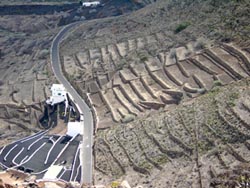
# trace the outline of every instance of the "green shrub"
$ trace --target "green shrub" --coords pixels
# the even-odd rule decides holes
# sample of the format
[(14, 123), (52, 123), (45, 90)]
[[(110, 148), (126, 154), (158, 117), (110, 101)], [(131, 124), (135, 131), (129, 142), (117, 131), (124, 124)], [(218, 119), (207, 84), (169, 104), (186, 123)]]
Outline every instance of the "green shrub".
[(148, 57), (144, 56), (142, 57), (141, 57), (140, 61), (144, 62), (148, 61)]
[(219, 86), (222, 86), (223, 85), (220, 80), (215, 80), (213, 83), (212, 88)]
[(118, 64), (117, 66), (117, 70), (122, 70), (127, 63), (126, 60), (122, 59)]
[(174, 32), (176, 34), (182, 31), (188, 27), (191, 23), (189, 22), (184, 22), (180, 24), (176, 27), (176, 28)]
[(239, 97), (239, 93), (233, 92), (235, 93), (232, 93), (229, 97), (229, 99), (227, 103), (230, 107), (234, 107), (236, 105), (235, 102)]
[(146, 61), (148, 61), (148, 54), (144, 53), (139, 53), (138, 56), (140, 60), (140, 61), (144, 63)]

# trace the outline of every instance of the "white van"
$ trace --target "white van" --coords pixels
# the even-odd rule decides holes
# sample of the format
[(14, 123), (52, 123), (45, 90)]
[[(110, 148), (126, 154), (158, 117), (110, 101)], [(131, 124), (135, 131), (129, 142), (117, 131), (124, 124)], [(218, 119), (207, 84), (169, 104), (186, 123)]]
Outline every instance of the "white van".
[(100, 3), (99, 1), (94, 1), (92, 2), (83, 2), (82, 5), (84, 7), (96, 7), (101, 4)]

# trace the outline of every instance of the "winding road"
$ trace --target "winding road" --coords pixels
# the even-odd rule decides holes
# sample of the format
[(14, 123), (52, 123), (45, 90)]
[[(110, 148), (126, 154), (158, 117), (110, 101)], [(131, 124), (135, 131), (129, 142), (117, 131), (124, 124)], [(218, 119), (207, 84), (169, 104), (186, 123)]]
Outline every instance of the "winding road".
[(74, 102), (78, 105), (79, 109), (84, 116), (84, 122), (83, 120), (84, 125), (83, 138), (81, 152), (82, 172), (82, 183), (85, 185), (89, 185), (89, 187), (92, 183), (92, 154), (93, 132), (93, 119), (91, 111), (89, 107), (73, 87), (69, 82), (64, 76), (62, 72), (59, 53), (59, 46), (61, 41), (66, 34), (73, 28), (81, 24), (83, 22), (77, 22), (68, 25), (63, 28), (57, 35), (54, 39), (52, 43), (50, 55), (51, 55), (51, 63), (53, 71), (58, 81), (62, 84), (63, 84), (68, 93), (73, 97)]

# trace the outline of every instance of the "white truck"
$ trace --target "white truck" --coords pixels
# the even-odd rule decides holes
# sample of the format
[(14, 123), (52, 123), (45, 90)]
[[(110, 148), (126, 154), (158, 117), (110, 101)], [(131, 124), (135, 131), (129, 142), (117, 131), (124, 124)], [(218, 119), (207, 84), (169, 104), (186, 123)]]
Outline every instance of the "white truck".
[(100, 1), (95, 1), (91, 2), (83, 2), (82, 5), (84, 7), (98, 7), (96, 6), (100, 5)]

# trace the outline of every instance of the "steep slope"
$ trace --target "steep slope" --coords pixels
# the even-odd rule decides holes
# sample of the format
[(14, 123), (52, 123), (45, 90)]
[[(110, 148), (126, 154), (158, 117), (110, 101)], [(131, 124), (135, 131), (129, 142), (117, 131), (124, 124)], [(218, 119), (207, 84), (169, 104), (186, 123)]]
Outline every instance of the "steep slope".
[[(246, 169), (249, 164), (250, 149), (249, 151), (250, 127), (249, 111), (248, 106), (250, 97), (249, 79), (235, 83), (222, 88), (216, 87), (211, 91), (204, 95), (196, 99), (178, 106), (173, 109), (152, 114), (144, 119), (139, 119), (132, 123), (114, 127), (104, 131), (99, 131), (96, 137), (95, 150), (95, 184), (109, 184), (115, 180), (127, 180), (132, 187), (138, 186), (149, 187), (219, 187), (219, 185), (232, 185), (239, 180), (235, 177), (234, 182), (230, 182), (228, 177), (225, 176), (226, 172), (232, 171), (236, 168), (241, 170)], [(238, 176), (245, 174), (239, 172)], [(238, 174), (233, 172), (231, 176)]]
[[(188, 0), (182, 1), (159, 1), (129, 15), (90, 21), (85, 23), (74, 31), (66, 38), (61, 47), (62, 55), (62, 65), (66, 76), (84, 97), (89, 93), (89, 99), (100, 121), (96, 127), (104, 128), (118, 122), (127, 122), (152, 110), (156, 110), (173, 104), (177, 104), (184, 98), (192, 98), (209, 90), (212, 86), (214, 81), (218, 81), (224, 84), (247, 77), (249, 73), (249, 53), (244, 49), (248, 47), (247, 36), (249, 23), (248, 16), (249, 2), (221, 1), (192, 1)], [(235, 42), (230, 44), (224, 44), (231, 41)]]
[(93, 112), (97, 117), (96, 125), (99, 129), (96, 134), (95, 151), (95, 183), (114, 186), (125, 179), (134, 187), (141, 185), (145, 187), (235, 187), (246, 182), (241, 179), (247, 177), (249, 162), (249, 91), (250, 57), (249, 42), (250, 26), (249, 13), (250, 5), (249, 1), (236, 1), (226, 0), (220, 1), (208, 0), (204, 1), (198, 0), (157, 0), (156, 2), (129, 15), (90, 21), (85, 23), (68, 35), (61, 46), (61, 56), (62, 64), (65, 74), (71, 82), (92, 107)]

